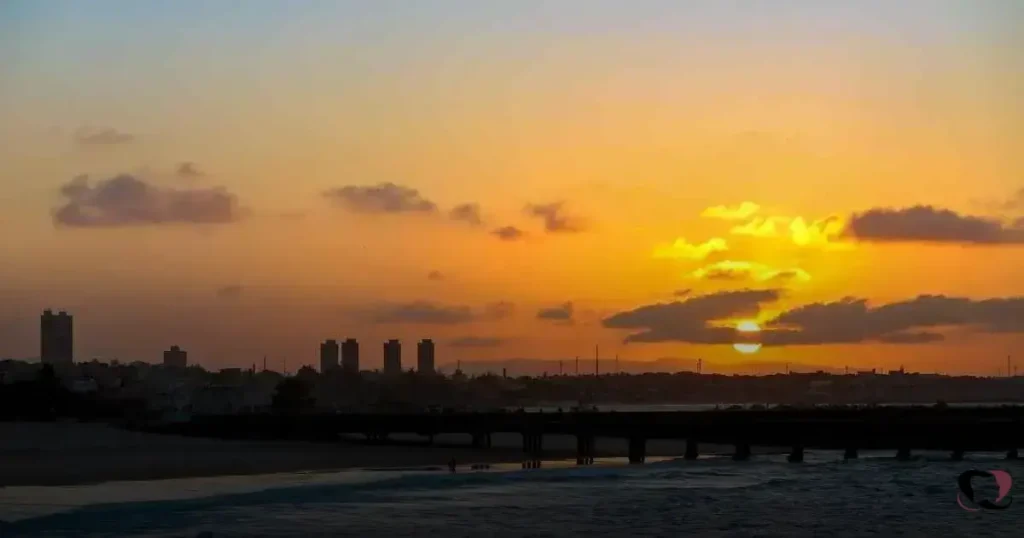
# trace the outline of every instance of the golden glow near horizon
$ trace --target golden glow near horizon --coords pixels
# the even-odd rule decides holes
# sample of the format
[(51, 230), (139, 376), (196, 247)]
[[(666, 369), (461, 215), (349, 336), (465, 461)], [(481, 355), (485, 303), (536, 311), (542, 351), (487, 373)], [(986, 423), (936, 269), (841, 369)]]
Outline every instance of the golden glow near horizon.
[[(672, 3), (473, 3), (472, 9), (343, 3), (245, 5), (246, 23), (191, 25), (188, 40), (180, 37), (192, 9), (143, 7), (116, 14), (26, 2), (0, 21), (0, 112), (0, 228), (0, 358), (38, 355), (37, 316), (46, 306), (74, 312), (79, 356), (153, 360), (172, 342), (206, 365), (247, 366), (266, 355), (297, 364), (315, 361), (316, 341), (351, 336), (366, 342), (434, 337), (440, 362), (588, 355), (594, 343), (634, 360), (669, 358), (735, 361), (739, 347), (688, 329), (729, 326), (742, 319), (762, 324), (792, 309), (855, 298), (868, 303), (839, 312), (870, 328), (882, 317), (870, 309), (927, 295), (971, 299), (981, 311), (1024, 297), (1024, 239), (1013, 223), (1024, 216), (1022, 132), (1020, 9), (1005, 2), (929, 2), (929, 9), (822, 2), (782, 10), (710, 0)], [(986, 322), (1014, 317), (996, 309), (943, 340), (928, 323), (897, 334), (846, 336), (837, 345), (821, 334), (800, 345), (759, 347), (757, 360), (989, 373), (993, 368), (969, 357), (1001, 357), (1024, 344), (1024, 332)], [(873, 220), (874, 241), (850, 234), (853, 215), (884, 209), (918, 208), (909, 221)], [(234, 10), (203, 4), (210, 21), (235, 20)], [(605, 319), (635, 310), (630, 327), (607, 327)], [(750, 302), (742, 293), (770, 291), (776, 295)], [(899, 312), (928, 311), (915, 302)]]

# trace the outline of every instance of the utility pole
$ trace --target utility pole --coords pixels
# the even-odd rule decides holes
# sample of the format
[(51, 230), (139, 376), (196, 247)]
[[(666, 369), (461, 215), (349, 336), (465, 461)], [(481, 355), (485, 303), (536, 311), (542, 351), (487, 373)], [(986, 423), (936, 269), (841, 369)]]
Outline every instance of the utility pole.
[(579, 358), (577, 355), (575, 358), (575, 374), (578, 378), (579, 374)]
[(595, 346), (595, 376), (599, 376), (600, 375), (599, 370), (599, 346)]
[(563, 374), (563, 361), (561, 360), (559, 360), (559, 376), (562, 376)]
[(620, 374), (621, 372), (619, 360), (617, 353), (615, 356), (615, 360), (616, 374)]

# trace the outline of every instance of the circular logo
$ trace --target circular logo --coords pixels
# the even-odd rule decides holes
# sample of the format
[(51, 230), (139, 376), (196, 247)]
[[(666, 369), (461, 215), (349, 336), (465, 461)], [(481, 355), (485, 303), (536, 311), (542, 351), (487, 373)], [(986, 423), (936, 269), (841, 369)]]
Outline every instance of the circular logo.
[[(960, 491), (957, 496), (957, 502), (960, 507), (968, 511), (991, 510), (1004, 510), (1012, 504), (1012, 498), (1008, 494), (1012, 486), (1012, 478), (1008, 472), (1000, 470), (981, 471), (977, 470), (969, 470), (960, 474), (957, 481)], [(994, 501), (983, 499), (975, 499), (975, 494), (972, 484), (974, 478), (993, 478), (998, 488), (998, 495)], [(1005, 504), (997, 504), (1006, 499)]]

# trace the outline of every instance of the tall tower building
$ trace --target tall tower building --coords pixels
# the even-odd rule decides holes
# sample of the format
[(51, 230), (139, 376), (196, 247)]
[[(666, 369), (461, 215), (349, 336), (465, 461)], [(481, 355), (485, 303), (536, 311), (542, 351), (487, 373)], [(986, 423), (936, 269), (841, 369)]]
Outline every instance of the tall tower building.
[(337, 369), (339, 365), (339, 346), (336, 340), (330, 339), (332, 340), (327, 340), (320, 345), (320, 372), (323, 374), (331, 372)]
[(344, 371), (352, 373), (359, 373), (359, 345), (357, 340), (353, 338), (348, 338), (341, 344), (341, 363)]
[(417, 344), (417, 369), (419, 373), (426, 374), (433, 374), (435, 371), (435, 347), (432, 339), (424, 339)]
[(399, 340), (391, 339), (384, 343), (384, 366), (383, 370), (385, 374), (399, 374), (402, 372), (401, 357), (401, 345)]
[(163, 366), (170, 368), (177, 368), (184, 369), (187, 365), (187, 352), (183, 350), (178, 346), (174, 345), (170, 349), (163, 352)]
[(49, 364), (55, 366), (69, 366), (73, 364), (73, 317), (62, 310), (56, 316), (49, 308), (43, 312), (40, 322), (40, 330), (41, 340), (40, 357), (43, 364)]

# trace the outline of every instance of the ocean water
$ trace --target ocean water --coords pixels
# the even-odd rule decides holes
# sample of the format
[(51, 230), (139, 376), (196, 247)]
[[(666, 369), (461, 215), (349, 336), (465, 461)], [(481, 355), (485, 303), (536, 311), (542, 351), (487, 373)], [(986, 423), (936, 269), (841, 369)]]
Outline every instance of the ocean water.
[[(593, 466), (578, 467), (568, 462), (547, 461), (541, 469), (521, 469), (519, 465), (495, 465), (483, 472), (461, 467), (455, 475), (438, 468), (341, 471), (111, 483), (69, 487), (13, 487), (0, 490), (0, 537), (193, 537), (205, 532), (214, 537), (461, 536), (513, 537), (530, 536), (851, 536), (1021, 536), (1024, 531), (1024, 502), (1001, 511), (968, 512), (957, 506), (957, 475), (968, 469), (1003, 469), (1024, 481), (1024, 462), (1003, 460), (999, 454), (969, 454), (965, 461), (951, 462), (946, 454), (927, 453), (910, 462), (896, 462), (890, 453), (863, 453), (861, 459), (843, 463), (839, 452), (809, 452), (803, 464), (786, 463), (784, 456), (759, 456), (747, 462), (734, 462), (726, 457), (707, 457), (697, 461), (665, 460), (630, 466), (619, 460), (602, 460)], [(976, 484), (977, 497), (995, 498), (995, 485)]]

